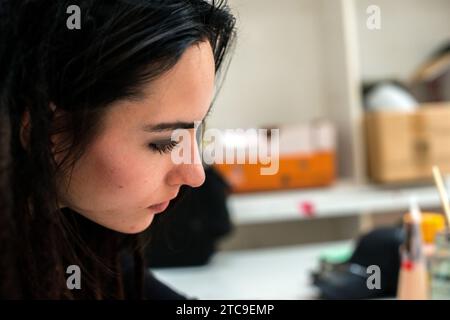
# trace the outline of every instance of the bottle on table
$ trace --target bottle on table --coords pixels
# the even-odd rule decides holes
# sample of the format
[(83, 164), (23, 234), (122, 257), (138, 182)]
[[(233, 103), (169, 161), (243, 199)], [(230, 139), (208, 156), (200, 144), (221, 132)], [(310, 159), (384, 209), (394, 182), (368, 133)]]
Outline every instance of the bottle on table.
[(446, 229), (443, 231), (438, 233), (435, 238), (435, 248), (434, 253), (431, 258), (430, 263), (431, 271), (430, 269), (431, 285), (431, 299), (437, 300), (450, 299), (450, 230)]
[(423, 239), (421, 223), (422, 219), (420, 210), (416, 202), (412, 200), (411, 203), (410, 214), (405, 216), (404, 220), (405, 240), (400, 248), (401, 262), (397, 291), (397, 298), (401, 300), (426, 300), (429, 296), (429, 285), (427, 269), (427, 264), (423, 248)]

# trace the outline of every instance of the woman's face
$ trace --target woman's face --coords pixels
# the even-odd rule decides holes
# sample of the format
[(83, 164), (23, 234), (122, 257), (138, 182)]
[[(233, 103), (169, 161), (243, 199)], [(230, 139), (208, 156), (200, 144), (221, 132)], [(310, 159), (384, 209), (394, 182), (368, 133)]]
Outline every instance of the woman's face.
[[(138, 101), (123, 101), (115, 103), (108, 110), (102, 122), (102, 128), (83, 156), (76, 164), (68, 184), (68, 176), (64, 178), (66, 187), (60, 187), (61, 205), (69, 207), (91, 220), (110, 229), (125, 233), (137, 233), (146, 229), (151, 223), (155, 214), (164, 211), (171, 199), (175, 198), (182, 185), (197, 187), (203, 183), (205, 178), (203, 168), (198, 160), (191, 164), (176, 164), (171, 160), (170, 147), (159, 151), (154, 146), (162, 148), (170, 142), (173, 128), (162, 130), (152, 130), (157, 126), (167, 128), (166, 124), (189, 123), (203, 120), (207, 113), (213, 97), (215, 70), (212, 49), (207, 41), (189, 48), (174, 67), (158, 79), (144, 87), (144, 97)], [(192, 152), (198, 157), (198, 152), (194, 129), (188, 129), (191, 137)]]

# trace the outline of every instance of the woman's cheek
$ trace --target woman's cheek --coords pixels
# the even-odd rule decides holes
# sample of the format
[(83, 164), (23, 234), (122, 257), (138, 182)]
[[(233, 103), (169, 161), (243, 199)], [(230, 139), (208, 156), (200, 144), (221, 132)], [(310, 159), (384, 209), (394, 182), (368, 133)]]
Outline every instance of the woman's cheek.
[[(91, 159), (91, 164), (88, 166), (89, 170), (84, 171), (84, 175), (90, 180), (90, 187), (85, 189), (91, 199), (91, 203), (96, 203), (96, 206), (106, 206), (111, 209), (116, 208), (123, 208), (150, 205), (153, 200), (159, 200), (160, 196), (158, 192), (164, 184), (164, 176), (171, 162), (170, 155), (160, 155), (144, 148), (134, 147), (130, 147), (130, 144), (119, 143), (120, 141), (112, 143), (110, 139), (107, 143), (99, 143), (92, 147), (90, 156), (85, 159)], [(96, 199), (92, 199), (93, 194)]]
[(124, 158), (111, 166), (106, 179), (109, 185), (113, 190), (116, 195), (118, 192), (118, 198), (124, 198), (130, 201), (140, 201), (141, 198), (144, 201), (149, 201), (152, 196), (156, 193), (156, 197), (158, 191), (164, 184), (164, 172), (167, 171), (166, 166), (162, 160), (160, 154), (152, 157), (134, 157)]

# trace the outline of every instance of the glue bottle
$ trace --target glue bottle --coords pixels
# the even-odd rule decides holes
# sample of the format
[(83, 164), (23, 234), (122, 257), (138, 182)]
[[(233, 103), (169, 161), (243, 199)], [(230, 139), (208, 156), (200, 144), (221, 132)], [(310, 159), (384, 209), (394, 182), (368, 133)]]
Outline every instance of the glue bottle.
[(397, 294), (397, 298), (401, 300), (424, 300), (428, 299), (429, 293), (427, 266), (425, 256), (423, 250), (423, 239), (421, 227), (421, 213), (417, 203), (413, 197), (410, 202), (410, 219), (404, 219), (405, 240), (400, 249), (401, 262)]

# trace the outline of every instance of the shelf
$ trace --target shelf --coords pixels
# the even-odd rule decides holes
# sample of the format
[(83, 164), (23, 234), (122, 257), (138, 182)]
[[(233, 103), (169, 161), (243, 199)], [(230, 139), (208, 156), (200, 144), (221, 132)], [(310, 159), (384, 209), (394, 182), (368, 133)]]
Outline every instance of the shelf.
[(357, 185), (341, 182), (331, 187), (318, 189), (269, 192), (233, 195), (228, 199), (228, 205), (233, 222), (238, 225), (256, 223), (262, 223), (293, 220), (356, 215), (363, 213), (377, 213), (403, 211), (408, 210), (410, 197), (414, 195), (422, 210), (441, 207), (438, 192), (433, 185), (396, 188), (389, 188), (370, 185)]

